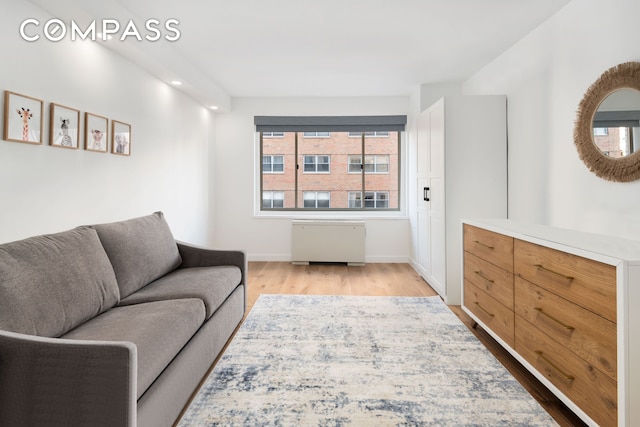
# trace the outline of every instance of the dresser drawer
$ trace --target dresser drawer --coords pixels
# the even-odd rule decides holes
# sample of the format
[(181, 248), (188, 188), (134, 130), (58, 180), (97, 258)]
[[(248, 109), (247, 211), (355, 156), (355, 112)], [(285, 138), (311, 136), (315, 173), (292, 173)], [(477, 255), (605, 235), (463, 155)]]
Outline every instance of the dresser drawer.
[(515, 313), (523, 318), (563, 346), (567, 348), (614, 380), (617, 378), (617, 333), (616, 324), (597, 315), (575, 304), (523, 279), (516, 277), (515, 282)]
[(514, 312), (506, 307), (494, 299), (488, 294), (465, 279), (464, 288), (464, 306), (473, 313), (489, 328), (504, 340), (509, 346), (514, 347)]
[(595, 313), (616, 323), (616, 274), (615, 267), (560, 251), (515, 239), (514, 244), (514, 271), (516, 275), (522, 277)]
[(509, 309), (513, 309), (514, 304), (513, 281), (513, 274), (468, 252), (464, 252), (464, 278), (486, 292)]
[(465, 224), (464, 227), (464, 250), (471, 253), (508, 271), (513, 271), (513, 238), (500, 234)]
[(588, 415), (602, 427), (613, 427), (617, 425), (617, 383), (609, 377), (592, 366), (521, 318), (516, 314), (515, 319), (516, 324), (515, 347), (516, 351)]

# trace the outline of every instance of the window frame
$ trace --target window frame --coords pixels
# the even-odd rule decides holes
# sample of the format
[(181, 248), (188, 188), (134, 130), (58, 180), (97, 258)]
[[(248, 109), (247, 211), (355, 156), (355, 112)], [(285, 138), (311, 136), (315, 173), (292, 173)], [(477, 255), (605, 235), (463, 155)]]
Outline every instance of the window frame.
[[(304, 155), (300, 156), (298, 149), (298, 144), (304, 133), (300, 131), (291, 133), (295, 134), (295, 152), (291, 157), (296, 164), (293, 167), (295, 171), (295, 186), (290, 204), (294, 199), (293, 207), (273, 208), (265, 208), (262, 203), (263, 181), (262, 161), (260, 161), (260, 170), (257, 174), (256, 193), (260, 195), (257, 199), (255, 214), (259, 216), (271, 216), (296, 215), (324, 211), (327, 215), (349, 212), (349, 216), (360, 215), (378, 217), (383, 216), (402, 217), (406, 215), (405, 195), (406, 189), (405, 171), (407, 159), (403, 147), (405, 143), (405, 131), (399, 130), (388, 131), (389, 136), (396, 136), (394, 142), (397, 146), (392, 153), (382, 155), (389, 157), (389, 172), (369, 172), (362, 174), (363, 189), (365, 193), (378, 193), (382, 191), (368, 191), (365, 185), (365, 175), (374, 174), (397, 174), (397, 179), (389, 190), (384, 192), (388, 194), (387, 202), (389, 205), (393, 201), (395, 207), (386, 208), (368, 207), (364, 204), (361, 208), (349, 208), (347, 199), (347, 207), (331, 207), (331, 201), (334, 197), (333, 191), (329, 191), (329, 208), (304, 208), (304, 191), (298, 187), (298, 181), (304, 171), (304, 165), (298, 164), (298, 160), (304, 162)], [(263, 132), (257, 131), (256, 147), (259, 154), (258, 158), (262, 160), (263, 152)], [(330, 174), (333, 161), (330, 154), (322, 154), (313, 156), (329, 156), (329, 172), (305, 172), (309, 174)], [(361, 133), (363, 151), (365, 148), (365, 140), (373, 136), (365, 137), (364, 133)], [(397, 192), (397, 201), (391, 198), (391, 192)], [(391, 154), (396, 158), (396, 163), (391, 160)], [(348, 168), (348, 155), (344, 154), (347, 159), (347, 170)], [(346, 190), (336, 189), (342, 193)], [(363, 153), (365, 158), (370, 155)], [(393, 168), (398, 170), (394, 173)]]
[[(331, 174), (331, 155), (329, 154), (314, 155), (310, 154), (306, 154), (302, 156), (303, 172), (305, 174)], [(323, 165), (326, 164), (327, 166), (327, 171), (319, 171), (318, 168), (319, 165)], [(328, 161), (326, 163), (319, 163), (318, 160), (319, 157), (326, 157)], [(307, 171), (306, 165), (313, 164), (315, 169), (312, 171)], [(313, 157), (315, 161), (312, 163), (307, 163), (307, 158), (310, 158)]]
[[(331, 132), (321, 131), (312, 131), (310, 132), (302, 132), (303, 134), (303, 138), (331, 138)], [(323, 135), (318, 135), (321, 134)]]
[[(390, 174), (390, 156), (387, 154), (371, 154), (367, 155), (353, 154), (349, 154), (347, 161), (347, 170), (349, 174), (361, 174), (363, 169), (365, 174)], [(384, 164), (388, 167), (386, 171), (376, 171), (378, 170), (370, 171), (366, 170), (367, 161), (367, 157), (371, 158), (372, 157), (374, 158), (374, 162), (370, 164), (374, 165), (375, 170), (379, 164)], [(364, 165), (362, 162), (358, 163), (352, 163), (351, 160), (352, 157), (364, 157)], [(388, 161), (385, 163), (379, 163), (376, 161), (378, 157), (385, 157)], [(360, 169), (357, 171), (352, 171), (351, 168), (352, 165), (360, 165)]]
[[(303, 209), (310, 210), (327, 209), (331, 209), (331, 191), (323, 191), (309, 190), (307, 191), (302, 191)], [(304, 207), (306, 200), (315, 200), (315, 207)], [(328, 207), (318, 207), (318, 202), (321, 200), (328, 200)], [(305, 198), (305, 195), (312, 193), (316, 196), (312, 199)], [(317, 196), (321, 194), (325, 194), (329, 197), (321, 199)]]
[[(379, 138), (388, 138), (390, 134), (390, 131), (365, 131), (365, 137), (374, 138), (378, 137)], [(349, 137), (353, 138), (357, 138), (361, 137), (361, 132), (349, 132)], [(356, 134), (357, 135), (352, 135), (352, 134)]]
[(263, 192), (262, 190), (261, 203), (261, 209), (263, 208), (265, 199), (264, 197), (265, 193), (271, 193), (272, 197), (267, 200), (269, 200), (272, 207), (267, 209), (283, 209), (279, 207), (275, 208), (273, 206), (274, 199), (275, 200), (276, 200), (273, 196), (277, 193), (282, 195), (282, 196), (281, 200), (284, 207), (285, 197), (285, 192), (280, 190), (264, 190)]
[[(262, 156), (262, 169), (263, 167), (262, 173), (271, 174), (284, 174), (285, 172), (285, 167), (284, 156), (282, 155), (268, 155), (268, 154)], [(282, 158), (282, 170), (280, 171), (274, 171), (273, 168), (274, 164), (279, 164), (281, 163), (276, 163), (272, 160), (276, 157), (278, 157)], [(272, 162), (268, 163), (272, 166), (270, 171), (265, 171), (264, 168), (265, 163), (264, 162), (265, 157), (270, 157)]]
[(388, 204), (390, 199), (389, 195), (389, 191), (365, 191), (364, 200), (362, 196), (362, 191), (356, 190), (354, 191), (349, 191), (347, 195), (348, 199), (348, 205), (352, 204), (351, 203), (351, 195), (359, 196), (359, 198), (355, 197), (354, 201), (358, 202), (359, 200), (360, 207), (349, 207), (349, 209), (353, 209), (357, 210), (362, 209), (363, 205), (363, 200), (365, 201), (364, 205), (365, 209), (366, 207), (367, 196), (372, 195), (374, 203), (374, 205), (377, 204), (377, 201), (380, 200), (377, 196), (379, 194), (386, 194), (386, 200), (387, 207), (378, 208), (377, 206), (369, 207), (368, 210), (373, 210), (388, 209)]
[(263, 137), (268, 138), (284, 138), (284, 132), (274, 131), (270, 131), (272, 132), (263, 132)]

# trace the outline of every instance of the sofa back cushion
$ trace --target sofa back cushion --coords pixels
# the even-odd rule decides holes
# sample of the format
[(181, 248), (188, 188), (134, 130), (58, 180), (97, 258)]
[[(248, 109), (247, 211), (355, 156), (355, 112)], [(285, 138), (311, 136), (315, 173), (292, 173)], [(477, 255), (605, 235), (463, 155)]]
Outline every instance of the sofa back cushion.
[(27, 239), (0, 245), (0, 329), (14, 332), (47, 337), (57, 337), (114, 306), (119, 302), (119, 291), (114, 272), (95, 230), (89, 227), (80, 227), (62, 233), (32, 237)]
[(120, 296), (124, 298), (156, 279), (176, 269), (182, 262), (176, 242), (161, 212), (157, 212), (151, 215), (119, 222), (98, 225), (94, 226), (114, 269), (120, 291)]

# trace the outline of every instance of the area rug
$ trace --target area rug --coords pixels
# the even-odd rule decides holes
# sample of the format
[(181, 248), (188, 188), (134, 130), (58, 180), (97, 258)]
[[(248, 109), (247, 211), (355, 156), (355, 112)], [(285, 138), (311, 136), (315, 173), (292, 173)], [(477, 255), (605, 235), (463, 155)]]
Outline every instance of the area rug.
[(557, 426), (548, 414), (462, 323), (439, 298), (262, 295), (179, 423), (178, 427), (201, 426)]

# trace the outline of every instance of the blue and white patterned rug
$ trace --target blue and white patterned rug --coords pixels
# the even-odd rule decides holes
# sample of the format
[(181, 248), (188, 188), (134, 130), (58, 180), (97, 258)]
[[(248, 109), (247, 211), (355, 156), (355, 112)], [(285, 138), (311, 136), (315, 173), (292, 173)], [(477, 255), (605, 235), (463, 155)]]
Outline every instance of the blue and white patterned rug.
[(198, 426), (552, 426), (557, 425), (547, 413), (461, 322), (439, 298), (262, 295), (183, 417), (177, 427)]

